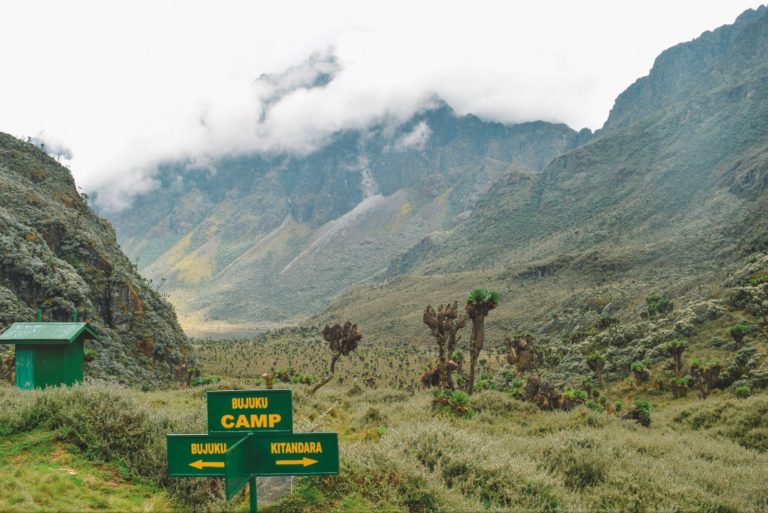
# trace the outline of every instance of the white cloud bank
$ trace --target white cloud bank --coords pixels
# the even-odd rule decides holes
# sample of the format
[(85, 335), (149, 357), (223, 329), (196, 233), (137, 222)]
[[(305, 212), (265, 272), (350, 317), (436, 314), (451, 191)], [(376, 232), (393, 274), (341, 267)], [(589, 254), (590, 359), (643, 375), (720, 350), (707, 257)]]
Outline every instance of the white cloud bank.
[[(0, 43), (4, 50), (0, 81), (0, 129), (22, 137), (43, 132), (74, 152), (71, 166), (77, 182), (116, 209), (125, 206), (133, 195), (153, 188), (152, 174), (159, 161), (184, 158), (203, 162), (230, 152), (273, 151), (308, 152), (323, 144), (335, 131), (365, 127), (378, 120), (403, 121), (439, 95), (460, 112), (509, 123), (542, 119), (564, 122), (575, 128), (601, 126), (617, 94), (649, 70), (656, 55), (666, 48), (733, 20), (741, 12), (760, 3), (746, 0), (710, 1), (549, 1), (535, 2), (335, 2), (139, 2), (20, 2), (4, 4), (0, 13)], [(419, 145), (429, 135), (427, 126), (402, 143)]]

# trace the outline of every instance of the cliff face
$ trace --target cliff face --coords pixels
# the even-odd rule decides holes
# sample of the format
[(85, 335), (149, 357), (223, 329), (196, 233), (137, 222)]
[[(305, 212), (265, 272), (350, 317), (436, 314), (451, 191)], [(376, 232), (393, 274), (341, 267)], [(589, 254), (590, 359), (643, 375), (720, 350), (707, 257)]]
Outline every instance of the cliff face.
[(637, 264), (674, 269), (677, 279), (714, 272), (724, 263), (747, 253), (766, 249), (768, 130), (768, 7), (744, 13), (734, 25), (723, 27), (662, 53), (651, 72), (620, 95), (604, 128), (588, 143), (552, 160), (541, 173), (530, 176), (508, 174), (479, 199), (470, 217), (447, 236), (428, 239), (399, 257), (389, 269), (390, 278), (408, 272), (427, 273), (468, 271), (592, 251), (621, 261), (626, 270)]
[(92, 343), (97, 352), (97, 358), (86, 366), (86, 373), (92, 376), (121, 382), (154, 384), (180, 377), (190, 362), (188, 341), (177, 321), (173, 309), (137, 272), (135, 267), (121, 251), (117, 243), (114, 230), (108, 222), (96, 216), (87, 204), (87, 197), (79, 195), (70, 172), (34, 145), (23, 142), (0, 132), (0, 331), (14, 321), (35, 321), (37, 308), (42, 310), (44, 320), (70, 321), (76, 308), (80, 319), (90, 323), (102, 339)]
[(679, 44), (662, 52), (657, 58), (649, 75), (638, 79), (617, 98), (604, 128), (626, 127), (642, 119), (684, 102), (693, 96), (718, 88), (731, 86), (742, 82), (750, 76), (755, 77), (763, 73), (768, 65), (765, 59), (768, 52), (768, 7), (762, 6), (757, 9), (744, 12), (734, 23), (704, 33), (693, 41)]
[(620, 319), (637, 319), (638, 300), (660, 290), (681, 303), (699, 299), (712, 290), (719, 295), (727, 273), (768, 250), (768, 7), (744, 13), (734, 25), (721, 28), (664, 52), (648, 76), (638, 81), (617, 99), (611, 118), (592, 140), (555, 158), (540, 173), (508, 173), (479, 198), (468, 217), (452, 230), (432, 234), (397, 257), (380, 277), (389, 280), (351, 289), (312, 322), (319, 323), (336, 318), (365, 319), (369, 334), (382, 330), (406, 338), (420, 323), (419, 314), (427, 302), (455, 300), (480, 285), (501, 291), (505, 300), (493, 313), (497, 334), (520, 331), (521, 325), (535, 333), (548, 323), (559, 338), (586, 325), (580, 313), (596, 300)]

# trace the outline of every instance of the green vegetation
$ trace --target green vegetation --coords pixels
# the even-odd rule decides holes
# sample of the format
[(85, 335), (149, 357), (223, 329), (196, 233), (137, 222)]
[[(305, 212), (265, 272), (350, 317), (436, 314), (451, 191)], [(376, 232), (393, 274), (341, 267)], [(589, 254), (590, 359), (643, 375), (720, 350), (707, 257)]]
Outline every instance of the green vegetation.
[(598, 352), (589, 353), (585, 358), (588, 367), (594, 372), (596, 380), (598, 385), (602, 385), (603, 381), (603, 372), (606, 361), (605, 356)]
[(641, 425), (645, 427), (650, 427), (652, 422), (651, 413), (652, 406), (650, 402), (646, 400), (636, 400), (633, 409), (628, 412), (623, 418), (637, 421)]
[(133, 482), (123, 476), (121, 467), (114, 464), (96, 463), (71, 444), (59, 440), (52, 431), (35, 430), (35, 431), (6, 436), (0, 439), (0, 471), (3, 475), (3, 484), (0, 488), (0, 510), (10, 513), (26, 513), (31, 511), (94, 512), (108, 511), (158, 513), (177, 511), (167, 494), (160, 486), (148, 483)]
[(466, 304), (466, 309), (467, 315), (472, 323), (471, 337), (469, 346), (470, 352), (470, 370), (467, 385), (467, 391), (470, 395), (473, 393), (477, 360), (483, 348), (485, 335), (485, 326), (484, 322), (490, 311), (494, 309), (498, 306), (500, 299), (500, 295), (498, 292), (480, 288), (472, 290), (467, 297)]
[(731, 327), (730, 332), (731, 336), (735, 342), (741, 344), (746, 336), (750, 331), (750, 326), (743, 321), (740, 321)]
[(688, 341), (681, 339), (674, 339), (664, 345), (666, 350), (674, 359), (674, 369), (675, 375), (680, 378), (683, 366), (682, 361), (682, 354), (688, 346)]
[(697, 381), (699, 389), (699, 398), (706, 399), (717, 384), (721, 372), (723, 368), (719, 359), (714, 359), (704, 363), (699, 359), (694, 359), (690, 366), (692, 377)]
[[(191, 400), (175, 402), (176, 408), (169, 407), (159, 411), (138, 391), (101, 383), (29, 392), (9, 387), (0, 387), (0, 399), (5, 406), (0, 413), (0, 431), (7, 440), (27, 440), (44, 438), (53, 442), (53, 447), (40, 446), (25, 453), (24, 447), (14, 449), (23, 458), (32, 458), (58, 446), (65, 452), (74, 453), (86, 472), (92, 474), (93, 493), (78, 488), (86, 483), (70, 478), (58, 485), (65, 498), (83, 493), (83, 509), (104, 510), (155, 508), (162, 510), (170, 509), (168, 498), (163, 498), (160, 488), (165, 488), (174, 501), (196, 508), (215, 503), (221, 498), (221, 489), (206, 480), (193, 482), (169, 481), (165, 474), (165, 435), (173, 430), (204, 431), (202, 405), (190, 406)], [(48, 504), (60, 507), (58, 499), (49, 495), (52, 491), (44, 486), (45, 481), (26, 473), (24, 479), (37, 484), (34, 497), (12, 495), (0, 502), (0, 509), (5, 510), (17, 503), (40, 503), (43, 508)], [(104, 489), (101, 478), (97, 474), (116, 468), (115, 475), (110, 480), (125, 488), (114, 493)], [(57, 471), (47, 473), (49, 479), (58, 480)], [(168, 399), (174, 396), (173, 392), (166, 392)], [(1, 448), (13, 449), (3, 443)], [(110, 466), (99, 467), (103, 463)]]
[(89, 348), (85, 348), (84, 351), (84, 361), (87, 363), (91, 362), (96, 358), (97, 354), (98, 354), (96, 350)]
[(604, 330), (619, 323), (619, 320), (615, 317), (604, 315), (600, 317), (595, 325), (596, 329), (600, 330)]
[(631, 370), (635, 378), (638, 385), (640, 385), (648, 381), (650, 374), (644, 362), (633, 362), (631, 366)]
[(466, 392), (459, 390), (452, 390), (445, 388), (434, 391), (432, 403), (434, 409), (438, 411), (446, 410), (455, 415), (468, 418), (473, 418), (477, 413), (472, 409), (470, 397)]
[(665, 315), (670, 313), (674, 308), (674, 303), (664, 295), (659, 293), (655, 293), (646, 298), (646, 311), (648, 318), (653, 319), (660, 315)]
[(562, 395), (566, 399), (574, 401), (580, 403), (586, 402), (590, 395), (586, 392), (581, 390), (577, 390), (566, 388)]
[[(635, 407), (623, 414), (623, 400), (611, 402), (604, 393), (591, 402), (585, 390), (566, 389), (561, 396), (574, 402), (571, 411), (542, 411), (501, 388), (524, 389), (513, 366), (502, 366), (491, 380), (500, 390), (476, 391), (472, 397), (460, 390), (408, 391), (385, 387), (359, 389), (348, 376), (341, 385), (328, 386), (309, 396), (307, 385), (289, 385), (295, 391), (295, 429), (340, 432), (342, 473), (338, 476), (299, 479), (291, 495), (260, 494), (276, 502), (259, 510), (269, 512), (375, 512), (517, 510), (549, 512), (588, 509), (655, 511), (661, 508), (685, 510), (708, 504), (739, 510), (760, 509), (766, 500), (758, 470), (768, 464), (768, 444), (761, 420), (768, 407), (764, 393), (740, 400), (713, 395), (705, 404), (690, 398), (654, 406), (651, 425), (651, 404), (646, 399), (631, 400)], [(117, 493), (102, 509), (195, 510), (224, 508), (218, 480), (169, 480), (164, 477), (164, 438), (169, 431), (204, 431), (205, 391), (212, 387), (144, 392), (99, 384), (24, 393), (9, 387), (0, 388), (0, 398), (6, 406), (0, 414), (0, 431), (15, 440), (47, 433), (57, 442), (74, 448), (89, 466), (110, 465), (119, 470)], [(253, 379), (236, 380), (225, 376), (214, 388), (247, 388)], [(38, 489), (26, 500), (41, 504), (45, 493)], [(9, 502), (14, 495), (0, 495), (0, 510)], [(235, 509), (244, 509), (247, 498), (237, 497)], [(270, 361), (277, 355), (262, 351), (262, 358)], [(282, 352), (282, 344), (263, 348)], [(127, 498), (125, 503), (116, 502), (122, 494)]]
[[(0, 445), (0, 457), (13, 479), (30, 480), (22, 465), (57, 456), (33, 445), (50, 440), (88, 472), (116, 469), (129, 497), (103, 508), (207, 510), (224, 509), (220, 481), (167, 480), (164, 469), (164, 434), (203, 430), (205, 390), (250, 387), (279, 380), (295, 391), (295, 429), (340, 432), (343, 470), (340, 476), (297, 480), (296, 491), (269, 507), (272, 512), (613, 511), (762, 511), (768, 509), (764, 469), (768, 467), (768, 335), (765, 181), (768, 107), (764, 84), (766, 8), (667, 52), (651, 72), (617, 100), (604, 132), (574, 151), (574, 131), (538, 124), (545, 143), (522, 142), (534, 127), (497, 127), (468, 118), (452, 119), (448, 108), (429, 116), (434, 132), (468, 133), (435, 150), (424, 150), (416, 164), (383, 151), (377, 132), (360, 144), (359, 133), (332, 142), (370, 151), (371, 175), (387, 179), (388, 194), (371, 196), (353, 218), (343, 216), (359, 202), (357, 191), (337, 195), (339, 160), (332, 158), (226, 161), (217, 177), (190, 176), (195, 195), (169, 190), (178, 169), (163, 170), (159, 188), (122, 218), (126, 242), (156, 279), (165, 280), (183, 311), (224, 320), (204, 324), (211, 331), (248, 318), (284, 322), (321, 309), (346, 286), (364, 280), (303, 325), (272, 331), (247, 342), (199, 342), (192, 356), (171, 310), (117, 251), (112, 230), (90, 213), (66, 171), (16, 140), (0, 140), (0, 324), (29, 317), (40, 302), (48, 319), (64, 318), (76, 307), (108, 334), (91, 363), (92, 374), (152, 388), (169, 379), (198, 386), (145, 392), (101, 383), (27, 393), (0, 387), (0, 432), (16, 445)], [(436, 311), (420, 311), (426, 298), (458, 298), (479, 282), (505, 292), (505, 303), (489, 289), (473, 289), (464, 308), (473, 325), (469, 344), (460, 349)], [(14, 490), (0, 490), (0, 510), (40, 504), (61, 484), (48, 469), (50, 490), (35, 482), (30, 501)], [(320, 340), (313, 324), (347, 318), (366, 319), (367, 343), (356, 350), (363, 331), (334, 324)], [(437, 362), (439, 389), (432, 394), (418, 388), (418, 379)], [(278, 182), (301, 195), (243, 185), (241, 176), (264, 183)], [(446, 355), (457, 363), (453, 391)], [(157, 228), (161, 241), (146, 240), (147, 227)], [(485, 192), (464, 179), (486, 186), (490, 177), (501, 177)], [(345, 354), (345, 372), (336, 375), (334, 364)], [(100, 501), (83, 490), (85, 508)], [(198, 327), (203, 321), (191, 315), (184, 321)], [(470, 367), (466, 373), (462, 351), (469, 351)], [(247, 204), (275, 207), (248, 212)], [(152, 495), (153, 501), (136, 500), (135, 493)], [(684, 354), (697, 354), (686, 370)], [(419, 185), (396, 183), (402, 175)], [(687, 393), (697, 387), (703, 402)], [(483, 319), (496, 310), (487, 330)], [(458, 312), (443, 316), (459, 323)]]

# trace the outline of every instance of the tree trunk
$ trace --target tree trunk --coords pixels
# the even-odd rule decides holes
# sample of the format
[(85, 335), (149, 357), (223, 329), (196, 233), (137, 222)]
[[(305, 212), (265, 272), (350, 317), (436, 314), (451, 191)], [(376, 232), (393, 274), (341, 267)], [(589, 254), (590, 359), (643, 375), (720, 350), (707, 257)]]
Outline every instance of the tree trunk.
[(443, 339), (438, 339), (439, 354), (438, 359), (439, 385), (440, 388), (445, 388), (447, 384), (446, 359), (445, 340)]
[(341, 352), (337, 352), (332, 358), (330, 368), (330, 373), (323, 380), (319, 382), (314, 386), (310, 392), (310, 395), (315, 393), (319, 388), (330, 382), (334, 375), (335, 371), (335, 365), (337, 361), (341, 355)]
[(472, 319), (472, 331), (470, 345), (470, 370), (467, 387), (467, 393), (471, 395), (473, 392), (476, 368), (477, 361), (484, 342), (484, 316), (479, 313)]
[[(453, 354), (455, 351), (457, 343), (457, 338), (456, 334), (459, 328), (456, 328), (450, 331), (449, 336), (447, 343), (447, 347), (446, 356), (447, 359), (453, 359)], [(452, 377), (453, 368), (446, 368), (446, 377), (447, 385), (452, 391), (455, 387)], [(456, 362), (459, 366), (457, 370), (461, 373), (461, 365)], [(462, 325), (463, 328), (463, 322)]]

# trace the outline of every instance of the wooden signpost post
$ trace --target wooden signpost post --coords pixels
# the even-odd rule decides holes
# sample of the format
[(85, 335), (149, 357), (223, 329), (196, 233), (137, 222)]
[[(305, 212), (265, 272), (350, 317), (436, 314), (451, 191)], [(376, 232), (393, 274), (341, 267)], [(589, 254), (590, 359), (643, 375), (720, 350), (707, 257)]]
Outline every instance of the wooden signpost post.
[(257, 513), (256, 476), (311, 475), (339, 474), (338, 434), (334, 433), (293, 433), (292, 394), (290, 390), (230, 390), (207, 392), (208, 434), (171, 434), (167, 435), (168, 477), (224, 477), (227, 500), (231, 500), (248, 482), (250, 489), (250, 512)]

